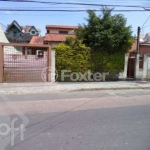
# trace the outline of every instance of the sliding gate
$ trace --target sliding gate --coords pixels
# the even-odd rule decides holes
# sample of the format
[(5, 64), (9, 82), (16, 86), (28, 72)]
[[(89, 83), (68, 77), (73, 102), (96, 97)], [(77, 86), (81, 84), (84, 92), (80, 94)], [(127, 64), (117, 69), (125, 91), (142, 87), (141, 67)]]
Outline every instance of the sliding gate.
[[(13, 44), (9, 43), (11, 44), (4, 44), (2, 45), (3, 57), (3, 82), (43, 82), (41, 74), (44, 69), (51, 66), (50, 61), (51, 63), (50, 51), (50, 47), (48, 46), (42, 45), (38, 45), (20, 44)], [(47, 75), (47, 81), (50, 81), (50, 76), (48, 73), (50, 72), (47, 72), (46, 77)]]

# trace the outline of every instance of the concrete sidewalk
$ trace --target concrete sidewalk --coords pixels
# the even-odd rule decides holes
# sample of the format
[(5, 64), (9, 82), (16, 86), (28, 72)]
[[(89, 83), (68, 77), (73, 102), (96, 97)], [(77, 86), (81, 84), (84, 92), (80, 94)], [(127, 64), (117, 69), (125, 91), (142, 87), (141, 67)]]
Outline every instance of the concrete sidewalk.
[(80, 91), (91, 90), (112, 90), (135, 89), (150, 89), (150, 82), (142, 81), (118, 81), (116, 82), (70, 82), (52, 83), (48, 83), (43, 82), (37, 83), (4, 83), (0, 84), (0, 92), (6, 91), (6, 94), (32, 94), (39, 93), (62, 92)]

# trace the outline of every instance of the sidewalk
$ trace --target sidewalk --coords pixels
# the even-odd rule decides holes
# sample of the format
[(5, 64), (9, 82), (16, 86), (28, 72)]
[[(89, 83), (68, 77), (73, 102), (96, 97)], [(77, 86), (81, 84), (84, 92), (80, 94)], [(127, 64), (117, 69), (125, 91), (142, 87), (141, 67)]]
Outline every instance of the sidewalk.
[(142, 81), (119, 81), (117, 82), (70, 82), (52, 83), (48, 83), (43, 82), (37, 83), (4, 83), (0, 84), (0, 92), (5, 91), (7, 95), (8, 94), (31, 94), (40, 93), (44, 93), (57, 92), (55, 93), (62, 92), (80, 91), (91, 90), (112, 90), (135, 89), (150, 89), (150, 82)]

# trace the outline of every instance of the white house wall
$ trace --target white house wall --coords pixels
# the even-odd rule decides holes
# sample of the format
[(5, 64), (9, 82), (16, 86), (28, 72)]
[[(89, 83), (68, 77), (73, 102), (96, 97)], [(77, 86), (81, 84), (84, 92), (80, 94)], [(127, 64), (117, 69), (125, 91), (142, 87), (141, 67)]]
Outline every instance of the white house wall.
[(145, 37), (145, 42), (149, 42), (150, 41), (150, 37), (147, 33)]
[(147, 78), (150, 79), (150, 57), (148, 57), (147, 62), (148, 62), (147, 69)]

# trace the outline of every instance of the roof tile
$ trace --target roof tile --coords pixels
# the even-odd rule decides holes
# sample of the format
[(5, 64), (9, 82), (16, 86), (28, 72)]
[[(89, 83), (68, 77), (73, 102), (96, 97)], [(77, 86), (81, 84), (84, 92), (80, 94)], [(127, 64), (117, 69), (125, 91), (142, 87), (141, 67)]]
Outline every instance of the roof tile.
[(131, 48), (128, 52), (129, 53), (136, 52), (137, 44), (137, 40), (135, 40)]
[(46, 34), (44, 41), (51, 41), (62, 42), (66, 40), (66, 37), (73, 37), (76, 35), (71, 35), (67, 34), (69, 35), (59, 34)]
[(43, 45), (44, 37), (40, 36), (33, 36), (29, 44), (38, 44)]

